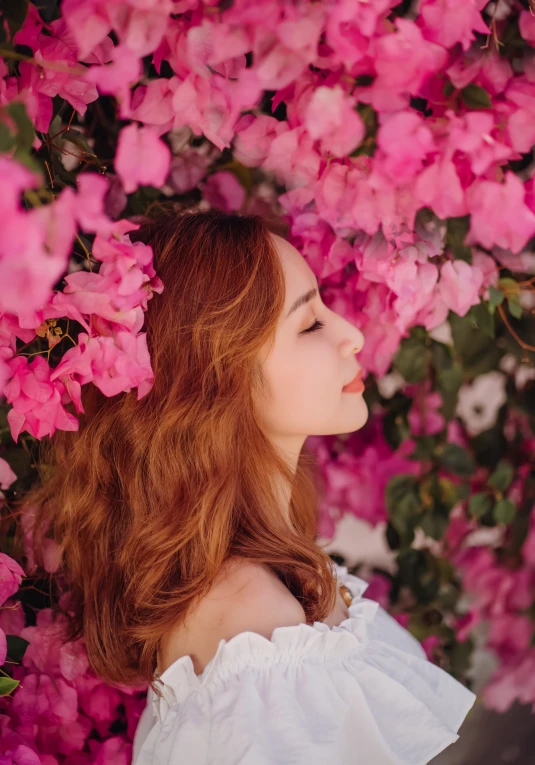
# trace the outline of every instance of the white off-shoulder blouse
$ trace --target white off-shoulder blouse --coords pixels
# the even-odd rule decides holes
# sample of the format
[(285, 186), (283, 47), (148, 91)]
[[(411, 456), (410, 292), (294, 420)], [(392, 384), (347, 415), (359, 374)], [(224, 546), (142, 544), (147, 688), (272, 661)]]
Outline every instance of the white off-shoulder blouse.
[(347, 568), (333, 564), (338, 580), (348, 586), (354, 595), (347, 619), (330, 628), (322, 622), (275, 628), (271, 640), (253, 632), (240, 633), (228, 641), (221, 639), (216, 654), (197, 677), (190, 656), (183, 656), (171, 665), (155, 680), (164, 697), (159, 699), (149, 688), (148, 702), (135, 731), (133, 765), (424, 765), (459, 738), (458, 731), (477, 696), (445, 671), (428, 661), (420, 643), (376, 602), (362, 597), (369, 583), (346, 572)]

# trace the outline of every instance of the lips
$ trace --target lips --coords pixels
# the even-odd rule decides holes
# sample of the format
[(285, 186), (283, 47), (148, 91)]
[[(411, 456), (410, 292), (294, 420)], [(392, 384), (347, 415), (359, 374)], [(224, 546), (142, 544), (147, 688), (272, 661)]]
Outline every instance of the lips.
[(346, 386), (344, 386), (342, 390), (345, 392), (362, 392), (365, 386), (361, 378), (362, 374), (362, 370), (359, 371), (353, 380), (349, 382)]

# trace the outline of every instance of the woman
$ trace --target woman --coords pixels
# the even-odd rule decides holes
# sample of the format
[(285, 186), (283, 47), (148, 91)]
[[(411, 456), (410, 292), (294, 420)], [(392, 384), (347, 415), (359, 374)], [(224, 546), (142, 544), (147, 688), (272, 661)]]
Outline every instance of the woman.
[(138, 401), (135, 392), (107, 398), (87, 385), (79, 432), (57, 432), (49, 461), (55, 464), (42, 490), (42, 521), (49, 521), (64, 551), (64, 568), (69, 585), (70, 640), (83, 635), (92, 670), (111, 684), (150, 684), (148, 704), (136, 731), (134, 765), (307, 765), (331, 763), (423, 765), (453, 741), (476, 696), (447, 673), (427, 660), (420, 644), (375, 602), (362, 598), (367, 583), (335, 565), (315, 541), (318, 481), (311, 454), (302, 449), (307, 436), (349, 433), (365, 425), (368, 413), (359, 383), (346, 387), (360, 371), (356, 357), (365, 342), (361, 331), (323, 304), (312, 269), (276, 226), (257, 216), (230, 215), (214, 211), (161, 214), (145, 221), (130, 239), (153, 246), (155, 270), (165, 289), (150, 300), (144, 320), (155, 380), (152, 390)]

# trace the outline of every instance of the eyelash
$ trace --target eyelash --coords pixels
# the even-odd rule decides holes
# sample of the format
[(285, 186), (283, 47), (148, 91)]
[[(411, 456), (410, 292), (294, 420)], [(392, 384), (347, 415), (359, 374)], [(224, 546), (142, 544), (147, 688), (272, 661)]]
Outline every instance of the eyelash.
[(323, 327), (324, 327), (324, 322), (320, 321), (315, 321), (315, 322), (312, 326), (302, 332), (304, 333), (308, 333), (317, 331)]

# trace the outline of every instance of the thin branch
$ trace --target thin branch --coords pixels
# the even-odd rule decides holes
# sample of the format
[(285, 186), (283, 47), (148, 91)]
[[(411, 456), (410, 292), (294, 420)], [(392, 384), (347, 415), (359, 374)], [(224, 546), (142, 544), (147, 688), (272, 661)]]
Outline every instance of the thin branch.
[(502, 319), (514, 338), (524, 350), (535, 351), (535, 346), (531, 346), (523, 341), (518, 335), (512, 327), (510, 323), (502, 306), (498, 305), (497, 307), (499, 312)]

